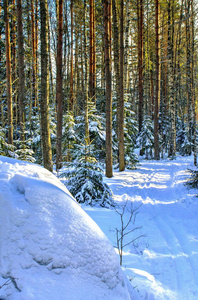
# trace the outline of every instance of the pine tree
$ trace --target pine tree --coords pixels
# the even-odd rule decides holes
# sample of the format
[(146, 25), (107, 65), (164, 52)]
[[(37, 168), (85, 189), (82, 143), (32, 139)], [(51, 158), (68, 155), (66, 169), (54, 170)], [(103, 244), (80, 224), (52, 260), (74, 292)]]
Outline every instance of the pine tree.
[(52, 161), (51, 142), (49, 124), (49, 79), (48, 81), (49, 76), (49, 72), (48, 65), (49, 67), (48, 54), (48, 29), (47, 6), (47, 0), (40, 0), (40, 8), (41, 30), (41, 84), (40, 106), (41, 120), (41, 139), (42, 147), (43, 161), (44, 167), (51, 171), (53, 170)]

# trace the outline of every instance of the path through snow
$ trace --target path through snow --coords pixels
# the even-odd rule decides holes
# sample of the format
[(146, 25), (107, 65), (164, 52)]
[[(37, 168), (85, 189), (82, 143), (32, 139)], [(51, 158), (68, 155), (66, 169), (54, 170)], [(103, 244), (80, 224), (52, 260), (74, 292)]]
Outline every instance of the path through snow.
[[(137, 235), (144, 234), (147, 236), (140, 239), (136, 250), (132, 245), (125, 248), (125, 253), (123, 260), (123, 266), (127, 275), (133, 277), (132, 284), (137, 287), (138, 293), (140, 299), (155, 299), (160, 300), (164, 299), (177, 300), (193, 300), (198, 299), (198, 199), (195, 195), (196, 190), (189, 190), (184, 184), (188, 175), (186, 171), (192, 164), (193, 160), (191, 156), (190, 158), (179, 158), (173, 161), (142, 161), (137, 170), (120, 172), (115, 172), (113, 179), (105, 179), (113, 191), (115, 199), (121, 204), (127, 200), (132, 201), (136, 207), (141, 203), (143, 204), (140, 209), (134, 226), (142, 226)], [(106, 234), (113, 244), (116, 244), (115, 231), (115, 227), (119, 228), (119, 216), (114, 211), (86, 208), (87, 211), (91, 216), (99, 225)]]

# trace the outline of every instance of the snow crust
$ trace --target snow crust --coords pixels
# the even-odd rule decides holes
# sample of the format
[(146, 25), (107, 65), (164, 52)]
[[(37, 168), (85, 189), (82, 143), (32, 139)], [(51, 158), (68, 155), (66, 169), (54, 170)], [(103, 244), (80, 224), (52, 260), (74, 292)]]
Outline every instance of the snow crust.
[(0, 288), (0, 299), (27, 300), (56, 300), (99, 300), (103, 299), (114, 300), (127, 300), (131, 299), (127, 286), (127, 282), (124, 274), (119, 265), (118, 257), (108, 239), (92, 219), (82, 210), (62, 183), (52, 174), (40, 166), (7, 158), (0, 156), (0, 286), (10, 279), (11, 283)]
[[(114, 199), (121, 205), (127, 201), (129, 209), (131, 202), (136, 207), (142, 204), (140, 208), (134, 224), (129, 227), (129, 230), (135, 227), (142, 227), (132, 233), (134, 234), (126, 236), (125, 243), (140, 235), (146, 235), (137, 241), (136, 246), (130, 245), (124, 248), (123, 259), (123, 269), (126, 275), (131, 278), (131, 282), (135, 293), (133, 299), (137, 300), (141, 299), (154, 300), (198, 300), (198, 200), (197, 196), (198, 192), (196, 189), (189, 189), (185, 184), (189, 174), (186, 170), (193, 168), (193, 156), (189, 157), (179, 157), (175, 160), (166, 159), (158, 161), (141, 160), (136, 170), (126, 170), (123, 172), (116, 171), (113, 178), (105, 180), (112, 190), (114, 195)], [(111, 210), (85, 207), (86, 211), (97, 223), (114, 245), (116, 245), (116, 241), (115, 228), (121, 229), (120, 217), (115, 211)], [(129, 212), (126, 210), (124, 223), (126, 224), (129, 217)]]

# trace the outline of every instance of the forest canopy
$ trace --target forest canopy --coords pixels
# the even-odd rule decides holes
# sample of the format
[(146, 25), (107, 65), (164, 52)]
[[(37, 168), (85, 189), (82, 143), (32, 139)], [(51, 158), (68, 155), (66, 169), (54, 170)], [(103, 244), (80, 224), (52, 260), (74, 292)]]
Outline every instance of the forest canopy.
[(160, 159), (166, 155), (174, 159), (177, 152), (183, 155), (194, 154), (195, 165), (197, 156), (196, 143), (197, 47), (197, 6), (195, 0), (118, 0), (55, 0), (2, 0), (0, 7), (0, 138), (0, 154), (40, 163), (52, 171), (55, 164), (57, 172), (64, 163), (72, 163), (76, 158), (76, 145), (82, 145), (87, 157), (94, 156), (94, 161), (106, 164), (106, 177), (113, 176), (113, 166), (119, 166), (119, 170), (136, 167), (137, 159), (134, 149), (140, 147), (140, 154), (148, 158)]

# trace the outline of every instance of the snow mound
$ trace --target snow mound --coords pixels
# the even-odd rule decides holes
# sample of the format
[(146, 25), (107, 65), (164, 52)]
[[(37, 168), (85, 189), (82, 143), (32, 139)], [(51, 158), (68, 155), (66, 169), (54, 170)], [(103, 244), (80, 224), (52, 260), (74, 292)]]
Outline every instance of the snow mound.
[(40, 300), (85, 300), (107, 299), (112, 300), (124, 300), (131, 299), (127, 287), (127, 282), (120, 267), (117, 255), (107, 238), (93, 220), (84, 212), (61, 182), (52, 174), (40, 166), (7, 158), (0, 156), (0, 282), (1, 286), (10, 279), (10, 283), (0, 288), (0, 299), (29, 300), (33, 299)]

